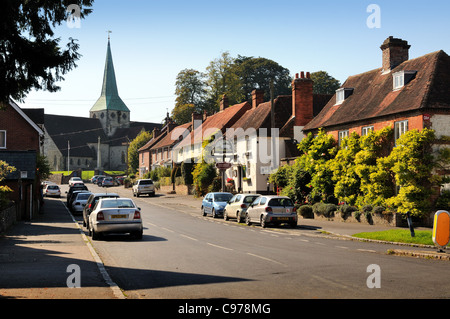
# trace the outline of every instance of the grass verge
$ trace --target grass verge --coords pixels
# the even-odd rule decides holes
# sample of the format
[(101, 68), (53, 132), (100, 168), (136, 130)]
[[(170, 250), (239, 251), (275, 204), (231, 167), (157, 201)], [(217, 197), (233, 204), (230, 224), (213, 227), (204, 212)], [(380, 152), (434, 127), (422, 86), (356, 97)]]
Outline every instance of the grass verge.
[(361, 233), (353, 235), (355, 237), (365, 239), (381, 240), (383, 241), (396, 242), (416, 244), (429, 245), (434, 245), (432, 238), (432, 231), (415, 231), (415, 237), (411, 237), (410, 229), (395, 229), (391, 230), (377, 232), (373, 232)]

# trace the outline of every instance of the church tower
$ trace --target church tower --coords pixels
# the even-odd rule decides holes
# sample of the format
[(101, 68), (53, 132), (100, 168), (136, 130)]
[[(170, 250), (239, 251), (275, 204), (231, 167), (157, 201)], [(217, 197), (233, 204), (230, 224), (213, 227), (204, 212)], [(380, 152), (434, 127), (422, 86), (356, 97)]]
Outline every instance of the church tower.
[(111, 50), (110, 39), (108, 35), (108, 40), (106, 60), (104, 74), (101, 96), (90, 111), (90, 117), (99, 119), (107, 136), (112, 136), (118, 128), (130, 128), (130, 111), (126, 105), (119, 96), (118, 91), (115, 74)]

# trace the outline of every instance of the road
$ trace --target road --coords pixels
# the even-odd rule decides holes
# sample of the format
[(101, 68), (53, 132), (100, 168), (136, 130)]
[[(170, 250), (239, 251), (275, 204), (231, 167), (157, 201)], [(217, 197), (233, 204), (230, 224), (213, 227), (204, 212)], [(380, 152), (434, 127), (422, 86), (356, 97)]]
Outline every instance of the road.
[[(164, 198), (139, 197), (134, 199), (141, 209), (144, 223), (144, 236), (140, 242), (123, 235), (111, 235), (99, 241), (93, 241), (93, 246), (105, 265), (107, 272), (123, 291), (127, 298), (170, 299), (226, 298), (241, 299), (365, 298), (369, 299), (414, 298), (450, 298), (450, 269), (447, 262), (386, 255), (390, 245), (341, 240), (331, 237), (321, 236), (309, 229), (270, 228), (264, 229), (258, 226), (251, 227), (231, 221), (201, 216), (200, 211), (182, 203), (164, 202)], [(132, 191), (116, 187), (108, 190), (130, 198)], [(94, 192), (101, 192), (105, 190), (89, 184), (89, 189)], [(82, 217), (74, 216), (81, 226)], [(369, 289), (370, 283), (380, 285)], [(369, 268), (374, 264), (378, 268)]]

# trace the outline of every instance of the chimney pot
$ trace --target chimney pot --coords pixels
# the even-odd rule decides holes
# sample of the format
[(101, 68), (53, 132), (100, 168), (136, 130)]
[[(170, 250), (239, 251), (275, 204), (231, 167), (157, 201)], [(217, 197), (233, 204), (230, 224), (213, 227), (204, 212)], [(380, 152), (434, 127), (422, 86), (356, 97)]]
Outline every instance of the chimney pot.
[(313, 105), (313, 82), (310, 78), (310, 74), (311, 73), (307, 72), (307, 78), (305, 78), (305, 72), (301, 72), (301, 80), (294, 80), (292, 84), (292, 109), (292, 115), (295, 119), (294, 126), (304, 126), (312, 120), (314, 116)]
[(255, 109), (262, 103), (264, 102), (264, 91), (259, 89), (256, 89), (252, 91), (252, 108)]
[(228, 97), (224, 94), (220, 103), (220, 111), (223, 111), (229, 107), (229, 102)]
[(304, 71), (302, 71), (301, 74), (301, 78), (304, 79), (305, 77)]
[(295, 78), (296, 79), (300, 78), (299, 77), (299, 73), (296, 73)]
[(383, 43), (381, 47), (383, 60), (382, 69), (385, 73), (389, 72), (404, 62), (409, 60), (409, 52), (410, 46), (407, 41), (390, 36), (390, 37), (386, 39)]

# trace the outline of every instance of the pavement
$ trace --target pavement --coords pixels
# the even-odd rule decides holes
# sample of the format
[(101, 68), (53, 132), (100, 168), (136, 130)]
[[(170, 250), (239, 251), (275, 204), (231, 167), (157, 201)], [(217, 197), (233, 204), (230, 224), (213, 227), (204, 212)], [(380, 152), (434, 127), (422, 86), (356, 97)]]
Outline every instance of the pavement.
[[(105, 270), (102, 262), (82, 230), (80, 225), (72, 216), (66, 208), (62, 200), (52, 199), (46, 199), (42, 214), (30, 222), (19, 222), (0, 238), (0, 299), (125, 299), (124, 295), (111, 279)], [(351, 223), (333, 222), (316, 219), (299, 219), (299, 228), (292, 230), (283, 228), (278, 231), (298, 231), (315, 236), (336, 236), (346, 240), (358, 240), (350, 236), (362, 232), (371, 232), (392, 229), (391, 227)], [(176, 208), (181, 211), (200, 212), (201, 200), (190, 196), (163, 194), (150, 199), (153, 205)], [(450, 254), (448, 250), (444, 253), (438, 253), (438, 248), (431, 246), (413, 246), (398, 244), (399, 249), (395, 249), (391, 253), (399, 255), (446, 260), (450, 260)], [(111, 191), (117, 192), (122, 196), (129, 196), (129, 191), (122, 188), (118, 188)]]

